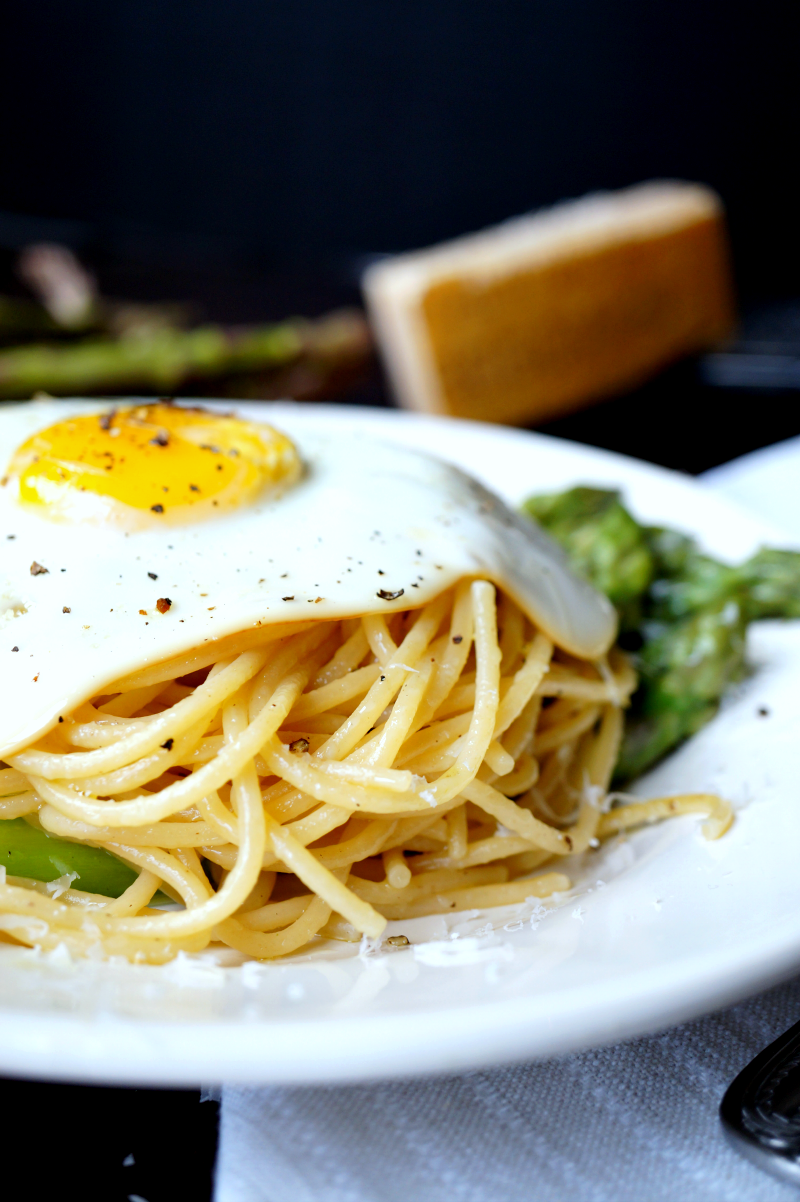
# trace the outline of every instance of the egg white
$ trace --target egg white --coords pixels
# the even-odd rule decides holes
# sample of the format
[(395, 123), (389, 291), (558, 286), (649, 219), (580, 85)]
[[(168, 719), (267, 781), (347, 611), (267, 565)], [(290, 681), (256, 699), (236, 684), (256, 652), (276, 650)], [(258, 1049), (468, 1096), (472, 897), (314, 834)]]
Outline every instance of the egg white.
[[(29, 744), (79, 704), (127, 674), (222, 637), (265, 623), (343, 617), (417, 607), (466, 576), (484, 575), (506, 591), (561, 647), (589, 659), (604, 653), (615, 636), (615, 616), (610, 604), (569, 570), (562, 552), (548, 537), (461, 471), (424, 454), (347, 432), (340, 437), (314, 436), (302, 422), (294, 435), (291, 420), (279, 426), (293, 438), (306, 467), (302, 479), (279, 497), (268, 497), (209, 522), (135, 532), (53, 522), (18, 505), (6, 488), (0, 491), (0, 758)], [(102, 403), (78, 400), (7, 405), (0, 410), (0, 469), (30, 434), (76, 412), (102, 412)], [(159, 614), (155, 602), (165, 596), (173, 603), (167, 613)], [(394, 601), (379, 597), (379, 591), (402, 592)], [(32, 576), (33, 562), (48, 570)]]

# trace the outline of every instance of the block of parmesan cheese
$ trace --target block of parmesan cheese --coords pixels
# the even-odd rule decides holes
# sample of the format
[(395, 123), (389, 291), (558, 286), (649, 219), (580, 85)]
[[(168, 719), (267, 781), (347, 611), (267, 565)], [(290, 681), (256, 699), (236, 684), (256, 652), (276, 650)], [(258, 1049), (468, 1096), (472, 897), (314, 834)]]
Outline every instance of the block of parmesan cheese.
[(535, 423), (637, 385), (673, 360), (716, 344), (732, 332), (734, 307), (724, 216), (719, 197), (703, 185), (658, 180), (614, 193), (600, 193), (559, 205), (435, 247), (379, 261), (364, 276), (365, 298), (393, 389), (401, 405), (418, 410), (497, 422)]

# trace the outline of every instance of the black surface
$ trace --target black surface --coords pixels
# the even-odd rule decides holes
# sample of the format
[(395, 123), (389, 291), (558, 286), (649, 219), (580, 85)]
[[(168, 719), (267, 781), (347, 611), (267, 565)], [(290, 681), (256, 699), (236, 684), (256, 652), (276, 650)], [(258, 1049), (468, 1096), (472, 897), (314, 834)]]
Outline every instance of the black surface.
[(789, 294), (800, 276), (795, 179), (800, 102), (796, 65), (800, 9), (792, 0), (536, 0), (392, 0), (379, 4), (365, 0), (114, 0), (33, 0), (8, 7), (0, 43), (0, 95), (4, 117), (0, 209), (90, 222), (137, 252), (157, 254), (161, 233), (174, 234), (187, 259), (211, 245), (221, 257), (316, 263), (360, 251), (393, 251), (431, 243), (555, 200), (656, 176), (698, 179), (716, 186), (729, 206), (739, 275), (748, 294)]
[(678, 364), (638, 390), (536, 427), (541, 432), (621, 453), (694, 475), (754, 450), (800, 434), (800, 391), (784, 389), (765, 390), (713, 387), (702, 381), (701, 365), (693, 362)]
[[(126, 1202), (133, 1195), (147, 1202), (206, 1202), (211, 1198), (213, 1169), (217, 1140), (218, 1104), (210, 1101), (201, 1103), (199, 1092), (140, 1089), (118, 1089), (0, 1079), (5, 1157), (4, 1179), (6, 1195), (10, 1197), (12, 1176), (18, 1183), (21, 1198), (56, 1196), (88, 1202)], [(134, 1164), (122, 1163), (132, 1155)], [(12, 1160), (21, 1176), (11, 1170)]]
[(800, 1023), (797, 1023), (756, 1057), (737, 1077), (727, 1090), (720, 1107), (720, 1117), (725, 1134), (732, 1146), (761, 1168), (800, 1187)]

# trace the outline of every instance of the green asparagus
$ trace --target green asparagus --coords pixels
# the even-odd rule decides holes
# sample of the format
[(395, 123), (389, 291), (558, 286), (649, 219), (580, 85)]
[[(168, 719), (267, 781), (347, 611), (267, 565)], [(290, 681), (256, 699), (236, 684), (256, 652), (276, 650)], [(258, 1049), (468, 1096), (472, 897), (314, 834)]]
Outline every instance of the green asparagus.
[(745, 675), (745, 643), (746, 621), (740, 605), (734, 600), (729, 600), (664, 627), (662, 631), (644, 642), (638, 657), (640, 687), (634, 700), (616, 772), (619, 781), (635, 778), (678, 744), (701, 728), (716, 713), (720, 699), (727, 687)]
[(618, 492), (580, 487), (562, 493), (530, 497), (523, 510), (541, 524), (566, 550), (576, 571), (588, 579), (616, 605), (620, 616), (620, 644), (633, 655), (641, 680), (627, 716), (625, 736), (615, 779), (618, 785), (639, 775), (712, 718), (726, 689), (746, 674), (745, 636), (748, 623), (761, 618), (800, 618), (800, 552), (763, 548), (740, 566), (726, 565), (701, 552), (692, 538), (670, 529), (639, 525), (625, 508)]
[(137, 871), (104, 849), (55, 837), (30, 824), (23, 818), (0, 820), (0, 863), (5, 867), (7, 875), (49, 882), (70, 874), (77, 874), (73, 881), (73, 887), (85, 892), (117, 898), (137, 878)]
[(365, 358), (370, 346), (363, 316), (342, 311), (313, 322), (295, 319), (272, 325), (232, 329), (212, 324), (185, 331), (168, 325), (138, 326), (121, 337), (90, 337), (66, 343), (33, 343), (0, 349), (0, 397), (23, 399), (40, 390), (56, 396), (102, 393), (113, 394), (136, 388), (165, 393), (173, 392), (187, 381), (219, 378), (225, 375), (272, 371), (306, 360), (328, 370)]

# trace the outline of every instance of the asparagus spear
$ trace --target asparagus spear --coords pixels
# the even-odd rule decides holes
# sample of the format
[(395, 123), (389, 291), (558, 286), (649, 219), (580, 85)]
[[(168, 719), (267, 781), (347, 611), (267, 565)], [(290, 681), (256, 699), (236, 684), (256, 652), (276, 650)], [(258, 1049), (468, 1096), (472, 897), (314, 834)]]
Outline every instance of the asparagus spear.
[(740, 569), (723, 564), (699, 552), (693, 543), (687, 549), (680, 566), (670, 571), (662, 563), (661, 572), (651, 582), (645, 607), (649, 618), (670, 622), (724, 604), (727, 599), (737, 599), (744, 605), (746, 598), (746, 587)]
[(617, 492), (578, 487), (559, 494), (528, 498), (523, 509), (564, 546), (577, 570), (608, 595), (620, 611), (621, 643), (634, 653), (641, 681), (632, 702), (616, 778), (619, 783), (641, 773), (713, 717), (726, 688), (745, 674), (744, 642), (747, 624), (755, 619), (800, 617), (800, 552), (763, 548), (742, 565), (730, 567), (702, 553), (692, 539), (668, 528), (641, 527), (623, 506)]
[(165, 393), (174, 391), (189, 379), (209, 379), (233, 373), (249, 373), (284, 367), (305, 358), (331, 368), (366, 357), (370, 343), (363, 316), (347, 311), (330, 314), (314, 322), (295, 319), (278, 324), (232, 330), (211, 324), (188, 331), (167, 327), (146, 329), (117, 339), (93, 338), (66, 344), (31, 344), (0, 350), (0, 397), (26, 398), (41, 389), (55, 396), (104, 392), (111, 394), (137, 387)]
[(640, 686), (631, 709), (615, 778), (621, 782), (638, 776), (675, 746), (695, 733), (713, 717), (728, 685), (744, 677), (746, 618), (737, 600), (725, 600), (664, 627), (659, 634), (645, 641), (638, 658)]
[[(727, 598), (738, 600), (748, 621), (769, 618), (800, 618), (800, 556), (797, 552), (764, 547), (740, 566), (725, 565), (699, 552), (692, 540), (677, 535), (687, 544), (679, 561), (676, 556), (671, 562), (656, 557), (656, 574), (649, 590), (649, 615), (657, 619), (667, 620), (684, 616), (722, 602)], [(646, 533), (660, 541), (670, 532), (658, 530)]]
[(763, 618), (800, 618), (800, 556), (797, 552), (767, 548), (763, 548), (741, 566), (740, 573), (746, 591), (748, 616), (752, 619)]
[(9, 875), (49, 882), (67, 874), (78, 873), (73, 886), (81, 891), (112, 897), (118, 897), (138, 877), (136, 871), (106, 850), (55, 837), (31, 825), (23, 818), (0, 820), (0, 861)]

